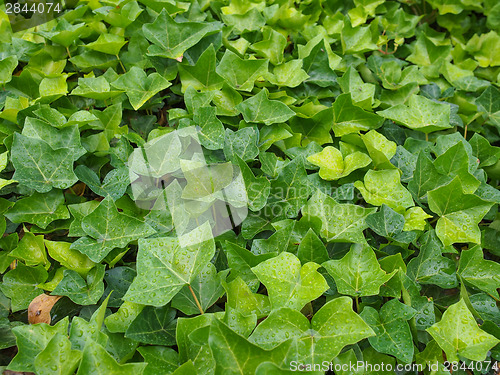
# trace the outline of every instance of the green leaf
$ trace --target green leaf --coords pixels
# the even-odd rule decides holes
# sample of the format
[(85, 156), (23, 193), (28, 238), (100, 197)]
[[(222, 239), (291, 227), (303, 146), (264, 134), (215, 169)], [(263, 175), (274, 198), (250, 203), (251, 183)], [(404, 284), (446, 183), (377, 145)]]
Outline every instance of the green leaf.
[(495, 87), (491, 85), (477, 98), (475, 102), (479, 110), (480, 110), (486, 114), (486, 122), (490, 123), (497, 126), (500, 126), (500, 90)]
[(398, 170), (383, 170), (377, 171), (373, 170), (369, 170), (364, 177), (364, 183), (360, 181), (356, 181), (354, 185), (361, 193), (366, 202), (376, 206), (384, 204), (397, 211), (401, 211), (414, 205), (411, 194), (400, 182), (400, 174)]
[(43, 293), (43, 290), (38, 288), (38, 285), (46, 281), (48, 277), (48, 273), (41, 265), (34, 267), (30, 267), (26, 266), (21, 263), (18, 263), (17, 267), (9, 271), (3, 276), (3, 280), (0, 286), (1, 291), (8, 297), (11, 299), (11, 311), (14, 312), (28, 308), (29, 304), (34, 298)]
[(342, 94), (338, 96), (332, 106), (333, 110), (333, 129), (335, 136), (339, 137), (344, 135), (361, 131), (366, 131), (379, 128), (383, 122), (383, 118), (374, 113), (368, 112), (353, 104), (350, 93), (346, 94)]
[(147, 344), (171, 346), (175, 344), (175, 336), (176, 320), (174, 320), (177, 311), (167, 306), (159, 307), (146, 306), (139, 314), (126, 330), (125, 337)]
[(242, 59), (229, 50), (226, 50), (219, 64), (216, 69), (217, 74), (224, 78), (225, 82), (233, 88), (237, 90), (249, 92), (253, 89), (255, 81), (260, 77), (265, 75), (268, 70), (268, 60), (246, 60)]
[[(208, 263), (198, 276), (191, 282), (191, 287), (199, 302), (204, 312), (211, 306), (224, 294), (223, 281), (228, 273), (227, 269), (218, 273), (215, 267), (212, 263)], [(172, 299), (172, 307), (179, 310), (187, 315), (194, 315), (200, 312), (195, 300), (188, 286), (184, 286), (178, 294)]]
[(124, 45), (128, 42), (123, 38), (124, 37), (119, 35), (107, 33), (103, 33), (99, 35), (97, 40), (93, 42), (84, 45), (84, 47), (96, 51), (103, 53), (114, 55), (116, 56)]
[(174, 59), (182, 57), (183, 53), (198, 42), (205, 36), (218, 32), (220, 27), (218, 23), (190, 22), (175, 22), (164, 8), (153, 23), (144, 24), (142, 28), (144, 35), (149, 41), (153, 43), (148, 49), (148, 55)]
[(34, 365), (36, 373), (42, 375), (50, 375), (54, 374), (59, 375), (72, 375), (77, 368), (82, 356), (81, 352), (77, 350), (72, 350), (70, 341), (64, 333), (56, 333), (48, 343), (44, 350), (37, 355), (34, 360)]
[(144, 371), (143, 375), (155, 375), (159, 374), (163, 371), (166, 371), (166, 373), (170, 373), (175, 371), (179, 366), (178, 353), (173, 349), (161, 346), (141, 346), (136, 350), (140, 353), (147, 365)]
[(134, 66), (126, 73), (122, 75), (116, 80), (111, 83), (112, 86), (120, 90), (125, 91), (133, 108), (137, 110), (143, 106), (149, 99), (159, 92), (171, 86), (170, 82), (159, 74), (155, 73), (148, 75), (141, 69)]
[(247, 194), (248, 204), (249, 208), (253, 211), (257, 211), (261, 209), (265, 206), (270, 193), (270, 187), (271, 185), (268, 179), (264, 176), (256, 177), (252, 171), (246, 163), (235, 153), (235, 158), (238, 163), (244, 181)]
[(9, 56), (0, 60), (0, 85), (4, 85), (9, 82), (10, 82), (12, 78), (12, 74), (18, 64), (18, 60), (16, 56)]
[(375, 295), (379, 293), (380, 286), (387, 282), (397, 271), (387, 274), (381, 269), (374, 252), (369, 246), (356, 244), (352, 246), (349, 252), (341, 260), (330, 260), (322, 264), (322, 265), (335, 280), (337, 288), (340, 293), (356, 297)]
[(319, 176), (325, 180), (335, 180), (347, 176), (355, 170), (368, 166), (371, 162), (371, 158), (364, 153), (357, 151), (349, 154), (344, 157), (340, 151), (332, 146), (327, 146), (319, 153), (312, 155), (307, 158), (306, 160), (312, 164), (320, 167)]
[(334, 199), (318, 190), (317, 190), (302, 209), (303, 220), (310, 223), (320, 234), (327, 242), (338, 242), (367, 243), (362, 231), (368, 227), (365, 221), (366, 217), (371, 213), (375, 212), (377, 208), (365, 208), (357, 205), (349, 204), (339, 204)]
[(200, 127), (201, 129), (199, 136), (201, 144), (206, 148), (210, 150), (216, 150), (224, 148), (225, 130), (223, 124), (216, 116), (216, 108), (212, 107), (200, 107), (195, 110), (194, 117), (193, 119), (196, 125)]
[(111, 90), (111, 86), (104, 76), (98, 76), (100, 77), (78, 78), (78, 85), (70, 94), (98, 100), (104, 100), (115, 97), (119, 95), (124, 91), (120, 90)]
[(34, 189), (40, 193), (45, 193), (50, 191), (53, 187), (61, 189), (65, 189), (77, 182), (77, 178), (73, 171), (73, 164), (75, 160), (75, 156), (71, 149), (67, 148), (52, 149), (47, 142), (34, 138), (29, 138), (16, 132), (12, 146), (12, 160), (15, 170), (13, 178), (21, 184)]
[(223, 149), (224, 149), (224, 153), (227, 159), (233, 161), (236, 155), (244, 161), (252, 160), (258, 155), (259, 151), (257, 146), (259, 133), (255, 127), (247, 127), (234, 132), (227, 128), (226, 131)]
[(272, 312), (254, 331), (248, 340), (266, 350), (272, 349), (291, 339), (297, 353), (297, 362), (303, 364), (321, 364), (325, 362), (329, 362), (339, 354), (343, 347), (353, 344), (375, 334), (372, 329), (352, 310), (352, 300), (348, 297), (339, 297), (328, 302), (316, 312), (310, 323), (303, 314), (296, 310), (288, 308), (281, 308)]
[(487, 293), (496, 299), (500, 298), (496, 289), (499, 288), (499, 277), (500, 265), (493, 261), (483, 259), (483, 252), (479, 246), (475, 246), (468, 250), (463, 250), (460, 257), (459, 268), (457, 272), (461, 279), (465, 281), (469, 284)]
[(100, 375), (108, 374), (109, 375), (141, 375), (146, 367), (146, 363), (129, 363), (121, 365), (98, 343), (86, 344), (77, 374), (81, 375), (90, 373)]
[(463, 189), (460, 179), (456, 176), (451, 182), (446, 185), (433, 190), (428, 193), (429, 208), (434, 212), (440, 216), (436, 226), (436, 234), (445, 246), (458, 242), (467, 242), (480, 243), (480, 231), (477, 225), (490, 209), (492, 204), (472, 194), (466, 194)]
[(105, 267), (102, 265), (97, 265), (87, 273), (85, 281), (76, 271), (70, 270), (64, 270), (63, 275), (63, 279), (58, 283), (56, 288), (52, 292), (53, 295), (58, 295), (67, 296), (74, 302), (81, 305), (91, 305), (96, 303), (101, 297), (104, 291), (104, 285), (103, 280)]
[(137, 266), (138, 274), (123, 299), (127, 301), (156, 306), (162, 306), (169, 302), (185, 285), (190, 284), (212, 258), (215, 252), (215, 246), (208, 222), (200, 228), (190, 233), (193, 238), (201, 241), (186, 247), (182, 247), (179, 239), (169, 237), (139, 240), (139, 250), (137, 258)]
[(463, 299), (452, 305), (444, 312), (440, 322), (436, 323), (431, 327), (426, 330), (444, 351), (449, 361), (458, 361), (460, 356), (473, 361), (481, 361), (485, 360), (489, 350), (500, 342), (499, 340), (479, 328), (472, 314), (467, 307)]
[(259, 93), (237, 105), (236, 109), (240, 110), (246, 122), (255, 123), (263, 123), (266, 125), (285, 122), (296, 114), (293, 111), (280, 101), (268, 99), (268, 91), (264, 88)]
[(23, 325), (15, 327), (12, 330), (16, 337), (16, 341), (19, 351), (8, 366), (8, 369), (12, 371), (25, 372), (31, 372), (35, 371), (35, 361), (37, 356), (44, 351), (52, 339), (54, 337), (59, 334), (65, 336), (67, 335), (68, 327), (69, 323), (68, 318), (64, 318), (53, 326), (43, 323), (32, 325)]
[(198, 59), (195, 65), (191, 66), (183, 64), (179, 66), (179, 73), (182, 85), (182, 90), (184, 93), (189, 86), (193, 87), (194, 89), (203, 91), (218, 90), (222, 88), (224, 82), (223, 78), (216, 73), (216, 60), (215, 49), (212, 43), (208, 47)]
[(36, 236), (30, 232), (25, 232), (23, 237), (18, 244), (17, 248), (10, 252), (9, 256), (13, 257), (20, 260), (23, 260), (27, 266), (35, 266), (39, 264), (46, 265), (48, 264), (48, 261), (45, 249), (43, 236)]
[(377, 112), (380, 116), (392, 120), (409, 128), (421, 131), (427, 134), (436, 131), (451, 128), (450, 119), (450, 106), (446, 104), (436, 102), (419, 95), (412, 95), (408, 100), (408, 105), (403, 104), (399, 104), (383, 111)]
[(398, 213), (385, 204), (382, 204), (380, 211), (371, 214), (367, 216), (365, 220), (368, 226), (376, 233), (381, 236), (386, 237), (394, 237), (402, 232), (405, 224), (405, 220), (404, 216)]
[(312, 229), (309, 229), (306, 234), (302, 239), (298, 247), (297, 256), (300, 260), (303, 265), (309, 262), (314, 262), (320, 264), (328, 260), (329, 256), (326, 247), (320, 239)]
[(138, 219), (117, 211), (117, 208), (111, 197), (108, 196), (90, 213), (82, 219), (81, 226), (87, 236), (80, 238), (71, 245), (71, 249), (75, 249), (88, 256), (91, 261), (98, 262), (102, 261), (114, 248), (121, 248), (125, 246), (130, 242), (138, 239), (142, 237), (147, 237), (155, 232), (152, 228)]
[(379, 311), (369, 306), (365, 307), (360, 315), (370, 326), (373, 330), (376, 336), (367, 338), (373, 348), (380, 352), (395, 356), (396, 358), (404, 363), (411, 363), (413, 358), (414, 350), (411, 332), (407, 321), (413, 317), (416, 313), (414, 309), (400, 302), (396, 299), (392, 299), (384, 304)]
[(300, 310), (309, 302), (321, 296), (328, 288), (328, 286), (323, 276), (316, 271), (320, 267), (317, 263), (309, 262), (302, 266), (299, 259), (291, 253), (283, 252), (272, 259), (267, 260), (252, 268), (252, 270), (257, 276), (260, 281), (266, 286), (273, 310), (283, 307), (288, 307)]

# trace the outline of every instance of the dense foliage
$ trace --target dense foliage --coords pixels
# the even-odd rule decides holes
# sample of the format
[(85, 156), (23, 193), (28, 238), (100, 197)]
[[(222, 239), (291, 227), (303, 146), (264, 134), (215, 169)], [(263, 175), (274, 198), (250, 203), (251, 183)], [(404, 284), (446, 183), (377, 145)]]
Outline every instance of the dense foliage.
[[(500, 359), (499, 295), (500, 279), (500, 160), (500, 4), (495, 0), (194, 0), (81, 0), (73, 9), (39, 27), (13, 33), (6, 14), (0, 13), (0, 170), (0, 231), (0, 364), (13, 371), (43, 374), (282, 374), (324, 362), (339, 365), (352, 363), (421, 364), (426, 374), (447, 374), (446, 361), (461, 361), (452, 374), (480, 373), (476, 361), (483, 361), (483, 373)], [(235, 187), (246, 187), (246, 197), (235, 193)], [(360, 368), (358, 374), (385, 373)]]

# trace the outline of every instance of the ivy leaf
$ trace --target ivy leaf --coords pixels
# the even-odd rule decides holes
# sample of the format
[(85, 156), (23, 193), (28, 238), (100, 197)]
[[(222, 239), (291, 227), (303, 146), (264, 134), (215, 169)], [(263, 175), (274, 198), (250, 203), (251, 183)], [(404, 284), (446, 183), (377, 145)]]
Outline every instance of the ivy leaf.
[(403, 104), (399, 104), (383, 111), (376, 112), (379, 115), (392, 120), (409, 128), (421, 131), (425, 133), (429, 133), (440, 130), (451, 128), (450, 119), (450, 106), (443, 103), (438, 103), (419, 95), (412, 95), (408, 100), (408, 105)]
[(16, 258), (16, 259), (23, 260), (27, 266), (35, 266), (39, 264), (47, 265), (48, 261), (47, 256), (45, 251), (44, 240), (42, 235), (37, 236), (30, 232), (25, 232), (23, 237), (18, 244), (17, 248), (16, 248), (9, 253), (9, 256)]
[(123, 38), (124, 37), (119, 35), (108, 33), (103, 33), (99, 35), (97, 40), (93, 42), (84, 45), (84, 47), (96, 51), (103, 53), (114, 55), (116, 56), (124, 45), (128, 42)]
[(360, 181), (356, 181), (354, 185), (361, 193), (366, 202), (378, 206), (384, 204), (397, 211), (413, 206), (414, 204), (411, 194), (400, 182), (400, 175), (398, 170), (383, 170), (377, 171), (373, 170), (369, 170), (364, 177), (364, 183)]
[(382, 203), (381, 209), (377, 212), (371, 214), (367, 216), (365, 220), (368, 226), (376, 233), (381, 236), (386, 237), (394, 237), (402, 232), (405, 224), (404, 216), (396, 212), (386, 205)]
[[(208, 263), (198, 276), (192, 281), (191, 287), (198, 300), (203, 311), (205, 311), (211, 306), (224, 294), (223, 281), (229, 272), (226, 269), (218, 273), (215, 267), (212, 263)], [(172, 299), (172, 307), (179, 310), (187, 315), (194, 315), (200, 312), (195, 300), (188, 286), (184, 286), (178, 294)]]
[(34, 267), (25, 266), (24, 264), (18, 263), (17, 267), (9, 271), (3, 276), (3, 280), (0, 286), (1, 291), (8, 297), (11, 299), (11, 311), (14, 312), (28, 308), (28, 306), (34, 298), (43, 293), (43, 290), (36, 287), (40, 284), (46, 281), (48, 277), (48, 273), (41, 265)]
[(460, 301), (448, 307), (442, 316), (441, 321), (426, 330), (445, 352), (449, 361), (458, 361), (460, 356), (473, 361), (482, 361), (486, 359), (489, 350), (500, 342), (500, 340), (480, 329), (477, 324), (472, 314), (467, 307), (463, 299), (460, 299)]
[(310, 142), (315, 142), (321, 145), (332, 142), (332, 138), (330, 132), (333, 125), (333, 108), (328, 108), (316, 113), (311, 118), (304, 118), (296, 116), (290, 119), (290, 127), (294, 133), (300, 133), (302, 136), (301, 144), (306, 147)]
[(103, 260), (109, 252), (115, 248), (120, 248), (125, 246), (130, 242), (138, 239), (142, 237), (147, 237), (155, 232), (150, 226), (138, 219), (119, 212), (111, 197), (108, 196), (90, 213), (82, 219), (81, 225), (87, 236), (80, 238), (71, 245), (71, 249), (75, 249), (86, 255), (93, 261), (97, 263)]
[(117, 200), (123, 196), (130, 182), (129, 170), (125, 167), (111, 170), (105, 177), (102, 184), (97, 174), (91, 169), (84, 165), (80, 165), (75, 168), (75, 173), (80, 181), (84, 182), (94, 193), (105, 197), (109, 195), (113, 200)]
[(157, 375), (163, 371), (167, 371), (168, 373), (173, 372), (179, 367), (178, 353), (174, 350), (170, 348), (161, 346), (141, 346), (136, 350), (140, 353), (147, 365), (144, 371), (143, 375)]
[(500, 90), (495, 87), (491, 85), (477, 98), (475, 102), (479, 110), (486, 113), (487, 116), (486, 119), (487, 122), (500, 127)]
[(137, 110), (143, 106), (149, 99), (159, 92), (171, 86), (170, 82), (159, 74), (157, 73), (152, 73), (148, 75), (141, 69), (134, 66), (126, 73), (122, 75), (116, 80), (111, 83), (112, 86), (120, 90), (125, 91), (133, 108)]
[(270, 181), (264, 176), (255, 177), (254, 173), (252, 171), (246, 163), (236, 154), (234, 156), (237, 162), (244, 180), (245, 186), (247, 193), (248, 205), (251, 211), (257, 211), (261, 209), (266, 205), (270, 192)]
[(335, 136), (340, 137), (344, 135), (361, 131), (366, 131), (379, 128), (383, 122), (383, 118), (374, 113), (368, 112), (353, 104), (350, 93), (346, 93), (338, 96), (332, 106), (333, 110), (333, 129)]
[(84, 350), (77, 374), (77, 375), (81, 375), (90, 373), (100, 375), (108, 374), (117, 375), (141, 375), (146, 367), (147, 363), (128, 363), (121, 365), (104, 349), (104, 347), (97, 343), (92, 343), (86, 345)]
[(456, 276), (456, 270), (454, 261), (442, 255), (443, 246), (437, 237), (435, 231), (428, 231), (419, 239), (423, 243), (420, 249), (419, 255), (408, 263), (407, 275), (411, 277), (417, 282), (423, 284), (434, 284), (444, 288), (453, 288), (457, 286), (458, 282)]
[(264, 87), (259, 93), (237, 105), (236, 107), (242, 114), (245, 121), (252, 123), (263, 123), (266, 125), (285, 122), (296, 114), (290, 109), (287, 105), (277, 100), (272, 100), (268, 99), (268, 91)]
[(368, 227), (365, 221), (366, 217), (371, 213), (375, 212), (377, 208), (366, 208), (351, 204), (339, 204), (334, 199), (320, 191), (318, 189), (302, 209), (303, 220), (310, 223), (320, 234), (327, 242), (338, 242), (367, 243), (362, 231)]
[(119, 95), (124, 91), (120, 90), (111, 90), (111, 86), (104, 76), (98, 76), (100, 77), (78, 78), (78, 86), (70, 93), (73, 95), (100, 100), (104, 100), (115, 97)]
[(309, 229), (306, 234), (301, 241), (298, 247), (297, 252), (297, 256), (300, 260), (303, 265), (309, 262), (314, 262), (320, 264), (328, 260), (329, 256), (326, 247), (320, 239), (312, 229)]
[(472, 194), (466, 194), (463, 189), (460, 179), (456, 176), (451, 182), (446, 185), (433, 190), (428, 193), (429, 208), (434, 212), (440, 216), (436, 226), (436, 234), (445, 246), (458, 242), (467, 242), (480, 243), (481, 234), (478, 225), (477, 225), (490, 209), (492, 204)]
[(168, 306), (158, 307), (146, 306), (137, 316), (127, 329), (125, 333), (125, 337), (147, 344), (171, 346), (175, 344), (175, 330), (177, 321), (174, 319), (176, 315), (176, 310), (171, 308)]
[(310, 187), (306, 178), (307, 175), (302, 158), (295, 158), (280, 170), (278, 177), (271, 182), (271, 188), (265, 211), (271, 213), (275, 220), (281, 218), (292, 218), (297, 216), (300, 210), (305, 203), (310, 193)]
[(357, 151), (349, 154), (344, 157), (340, 151), (332, 146), (326, 146), (320, 153), (314, 154), (308, 157), (306, 160), (312, 164), (320, 167), (319, 176), (325, 180), (336, 180), (341, 178), (347, 176), (355, 170), (368, 166), (371, 162), (371, 158), (364, 153)]
[(268, 69), (268, 60), (246, 60), (242, 59), (229, 50), (226, 50), (219, 64), (216, 69), (217, 74), (224, 78), (225, 82), (233, 88), (237, 90), (249, 92), (253, 89), (254, 83), (259, 77), (264, 76)]
[(224, 148), (225, 130), (223, 124), (216, 116), (216, 108), (212, 107), (200, 107), (195, 110), (194, 117), (193, 119), (196, 125), (200, 127), (201, 129), (199, 136), (201, 144), (206, 148), (210, 150), (216, 150)]
[(234, 132), (227, 128), (224, 143), (224, 153), (227, 159), (233, 161), (236, 155), (244, 161), (249, 161), (254, 159), (258, 155), (259, 151), (257, 146), (259, 133), (255, 127), (247, 127)]
[(373, 251), (369, 246), (356, 244), (351, 247), (349, 252), (340, 260), (330, 260), (322, 264), (322, 265), (335, 280), (338, 290), (341, 294), (345, 294), (356, 297), (375, 295), (379, 294), (380, 286), (387, 282), (397, 271), (387, 274), (381, 268)]
[(44, 350), (37, 355), (34, 360), (34, 365), (36, 373), (42, 375), (49, 375), (53, 374), (60, 375), (70, 375), (74, 373), (80, 361), (82, 354), (80, 351), (71, 349), (71, 343), (65, 334), (56, 333), (48, 343)]
[(156, 306), (162, 306), (169, 302), (185, 285), (190, 284), (212, 258), (215, 252), (215, 245), (212, 238), (209, 224), (205, 223), (201, 228), (189, 234), (195, 238), (199, 236), (204, 241), (185, 247), (181, 246), (178, 238), (169, 238), (139, 239), (139, 250), (137, 258), (137, 266), (138, 274), (123, 298), (127, 301)]
[(291, 340), (295, 341), (293, 346), (297, 352), (297, 362), (304, 364), (319, 364), (330, 361), (339, 354), (343, 347), (357, 342), (374, 334), (373, 330), (352, 310), (352, 300), (348, 297), (339, 297), (328, 302), (316, 312), (310, 323), (303, 314), (296, 310), (289, 308), (281, 308), (272, 312), (264, 321), (260, 323), (249, 338), (249, 341), (267, 350), (274, 349), (282, 343)]
[(224, 82), (223, 78), (216, 73), (216, 58), (214, 44), (210, 44), (197, 60), (196, 64), (192, 66), (181, 64), (178, 68), (182, 86), (182, 90), (184, 93), (189, 86), (193, 87), (194, 89), (203, 91), (218, 90), (222, 88)]
[(17, 66), (18, 65), (18, 61), (17, 56), (9, 56), (0, 60), (0, 85), (3, 85), (2, 86), (11, 81), (13, 72)]
[(252, 269), (262, 283), (266, 286), (273, 310), (283, 307), (288, 307), (300, 310), (309, 302), (321, 296), (328, 288), (328, 286), (324, 278), (317, 270), (320, 266), (312, 261), (301, 266), (300, 261), (294, 254), (283, 252), (277, 256), (261, 263)]
[(361, 316), (370, 326), (373, 330), (376, 336), (367, 338), (373, 348), (380, 352), (392, 355), (404, 363), (410, 363), (413, 358), (414, 350), (411, 332), (407, 321), (413, 317), (416, 313), (414, 309), (400, 302), (396, 299), (392, 299), (384, 304), (379, 311), (367, 305), (362, 311)]
[(96, 265), (87, 275), (85, 281), (76, 271), (70, 270), (63, 270), (63, 278), (52, 292), (53, 295), (58, 295), (67, 296), (74, 302), (81, 305), (91, 305), (96, 303), (101, 297), (104, 291), (104, 285), (103, 281), (105, 265)]
[(16, 341), (19, 351), (8, 366), (8, 369), (12, 371), (23, 372), (31, 372), (35, 371), (35, 360), (38, 354), (42, 353), (54, 336), (58, 334), (65, 336), (67, 335), (69, 322), (67, 317), (66, 317), (53, 326), (43, 323), (32, 325), (23, 325), (15, 327), (12, 330), (16, 337)]
[(142, 30), (146, 38), (153, 43), (148, 49), (148, 55), (174, 59), (181, 57), (185, 51), (196, 44), (204, 37), (219, 31), (221, 25), (214, 22), (210, 23), (198, 22), (178, 22), (174, 21), (167, 11), (163, 9), (154, 22), (143, 25)]
[(469, 284), (487, 293), (496, 299), (500, 298), (496, 289), (500, 287), (499, 283), (500, 265), (493, 261), (483, 259), (483, 253), (480, 247), (476, 245), (469, 250), (463, 250), (460, 257), (459, 268), (457, 272), (461, 279), (465, 281)]
[(61, 148), (54, 151), (47, 142), (15, 133), (12, 148), (12, 162), (15, 168), (13, 179), (26, 186), (34, 189), (41, 193), (49, 192), (53, 187), (63, 189), (70, 187), (78, 180), (73, 171), (74, 155), (71, 149), (67, 148)]

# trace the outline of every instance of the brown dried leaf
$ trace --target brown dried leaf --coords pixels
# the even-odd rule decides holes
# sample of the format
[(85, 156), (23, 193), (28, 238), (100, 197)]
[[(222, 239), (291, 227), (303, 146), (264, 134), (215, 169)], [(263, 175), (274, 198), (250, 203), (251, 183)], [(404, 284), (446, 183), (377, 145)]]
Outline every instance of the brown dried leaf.
[(28, 308), (28, 320), (30, 324), (43, 323), (50, 324), (51, 320), (50, 312), (53, 306), (62, 296), (53, 296), (45, 294), (41, 294), (32, 300)]

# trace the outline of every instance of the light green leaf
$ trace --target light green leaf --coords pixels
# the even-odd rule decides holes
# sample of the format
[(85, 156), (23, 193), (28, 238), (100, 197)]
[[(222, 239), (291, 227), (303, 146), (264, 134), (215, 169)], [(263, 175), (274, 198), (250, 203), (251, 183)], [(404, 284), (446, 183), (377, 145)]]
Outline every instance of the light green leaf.
[(351, 247), (349, 252), (340, 260), (330, 260), (322, 264), (322, 265), (335, 280), (339, 293), (357, 297), (375, 295), (379, 293), (380, 286), (388, 281), (397, 271), (387, 274), (381, 269), (374, 252), (369, 246), (356, 244)]
[(118, 55), (118, 54), (121, 49), (127, 42), (122, 36), (114, 34), (107, 33), (103, 33), (99, 35), (97, 40), (93, 42), (84, 45), (84, 47), (96, 51), (103, 53), (114, 55)]
[(117, 362), (104, 348), (104, 347), (97, 343), (91, 343), (86, 345), (83, 354), (77, 375), (93, 374), (100, 375), (142, 375), (147, 364), (145, 363), (127, 363), (122, 365), (117, 363)]
[(268, 91), (264, 87), (259, 93), (244, 101), (235, 107), (241, 112), (245, 121), (253, 123), (263, 123), (266, 125), (285, 122), (296, 114), (290, 109), (287, 105), (277, 100), (272, 100), (268, 99)]
[(291, 253), (283, 252), (277, 256), (261, 263), (252, 269), (262, 283), (266, 286), (273, 310), (283, 307), (288, 307), (300, 310), (309, 302), (321, 296), (328, 288), (328, 286), (323, 276), (317, 272), (319, 265), (312, 262), (307, 263), (301, 267), (300, 260)]
[(224, 80), (216, 72), (216, 61), (215, 50), (212, 43), (208, 47), (198, 59), (195, 65), (191, 66), (183, 64), (179, 65), (179, 73), (182, 85), (182, 90), (184, 93), (189, 86), (193, 87), (194, 89), (203, 91), (218, 90), (222, 88)]
[(81, 351), (71, 349), (71, 344), (65, 333), (61, 333), (57, 332), (48, 343), (44, 350), (37, 355), (34, 360), (34, 365), (36, 374), (43, 375), (72, 375), (78, 366), (82, 355)]
[(321, 364), (325, 361), (329, 362), (339, 354), (343, 347), (353, 344), (375, 334), (372, 329), (352, 310), (352, 300), (348, 297), (339, 297), (328, 302), (317, 311), (310, 322), (303, 314), (296, 310), (289, 308), (281, 308), (272, 312), (254, 331), (248, 340), (266, 350), (275, 348), (289, 339), (294, 341), (293, 347), (297, 353), (297, 362), (303, 364)]
[(371, 213), (376, 211), (376, 208), (365, 208), (357, 205), (349, 204), (339, 204), (334, 199), (320, 191), (318, 189), (302, 209), (303, 220), (310, 223), (320, 234), (327, 242), (338, 242), (367, 243), (362, 231), (369, 227), (364, 220)]
[(434, 212), (440, 216), (436, 226), (436, 234), (445, 246), (458, 242), (467, 242), (480, 243), (481, 236), (478, 224), (490, 209), (493, 204), (484, 200), (473, 194), (466, 194), (463, 189), (460, 179), (456, 176), (451, 182), (428, 193), (429, 208)]
[(197, 22), (175, 22), (164, 8), (153, 23), (144, 24), (142, 28), (144, 35), (149, 41), (153, 43), (148, 49), (148, 55), (174, 59), (181, 57), (185, 51), (200, 41), (203, 37), (219, 31), (220, 25), (215, 22), (211, 23)]
[(483, 361), (485, 360), (489, 350), (500, 342), (500, 340), (480, 329), (472, 314), (467, 307), (463, 299), (447, 308), (442, 317), (440, 322), (436, 323), (431, 327), (426, 330), (445, 352), (449, 361), (458, 361), (460, 356), (473, 361)]
[(371, 163), (371, 159), (367, 154), (357, 151), (349, 154), (344, 157), (339, 150), (332, 146), (327, 146), (319, 153), (312, 155), (307, 158), (306, 160), (312, 164), (320, 167), (319, 176), (325, 180), (335, 180), (347, 176), (355, 170), (366, 167)]
[(450, 105), (436, 102), (419, 95), (412, 95), (408, 100), (408, 105), (402, 104), (397, 105), (385, 110), (377, 112), (379, 115), (392, 120), (409, 128), (421, 131), (425, 133), (429, 133), (440, 130), (451, 128), (450, 119)]

